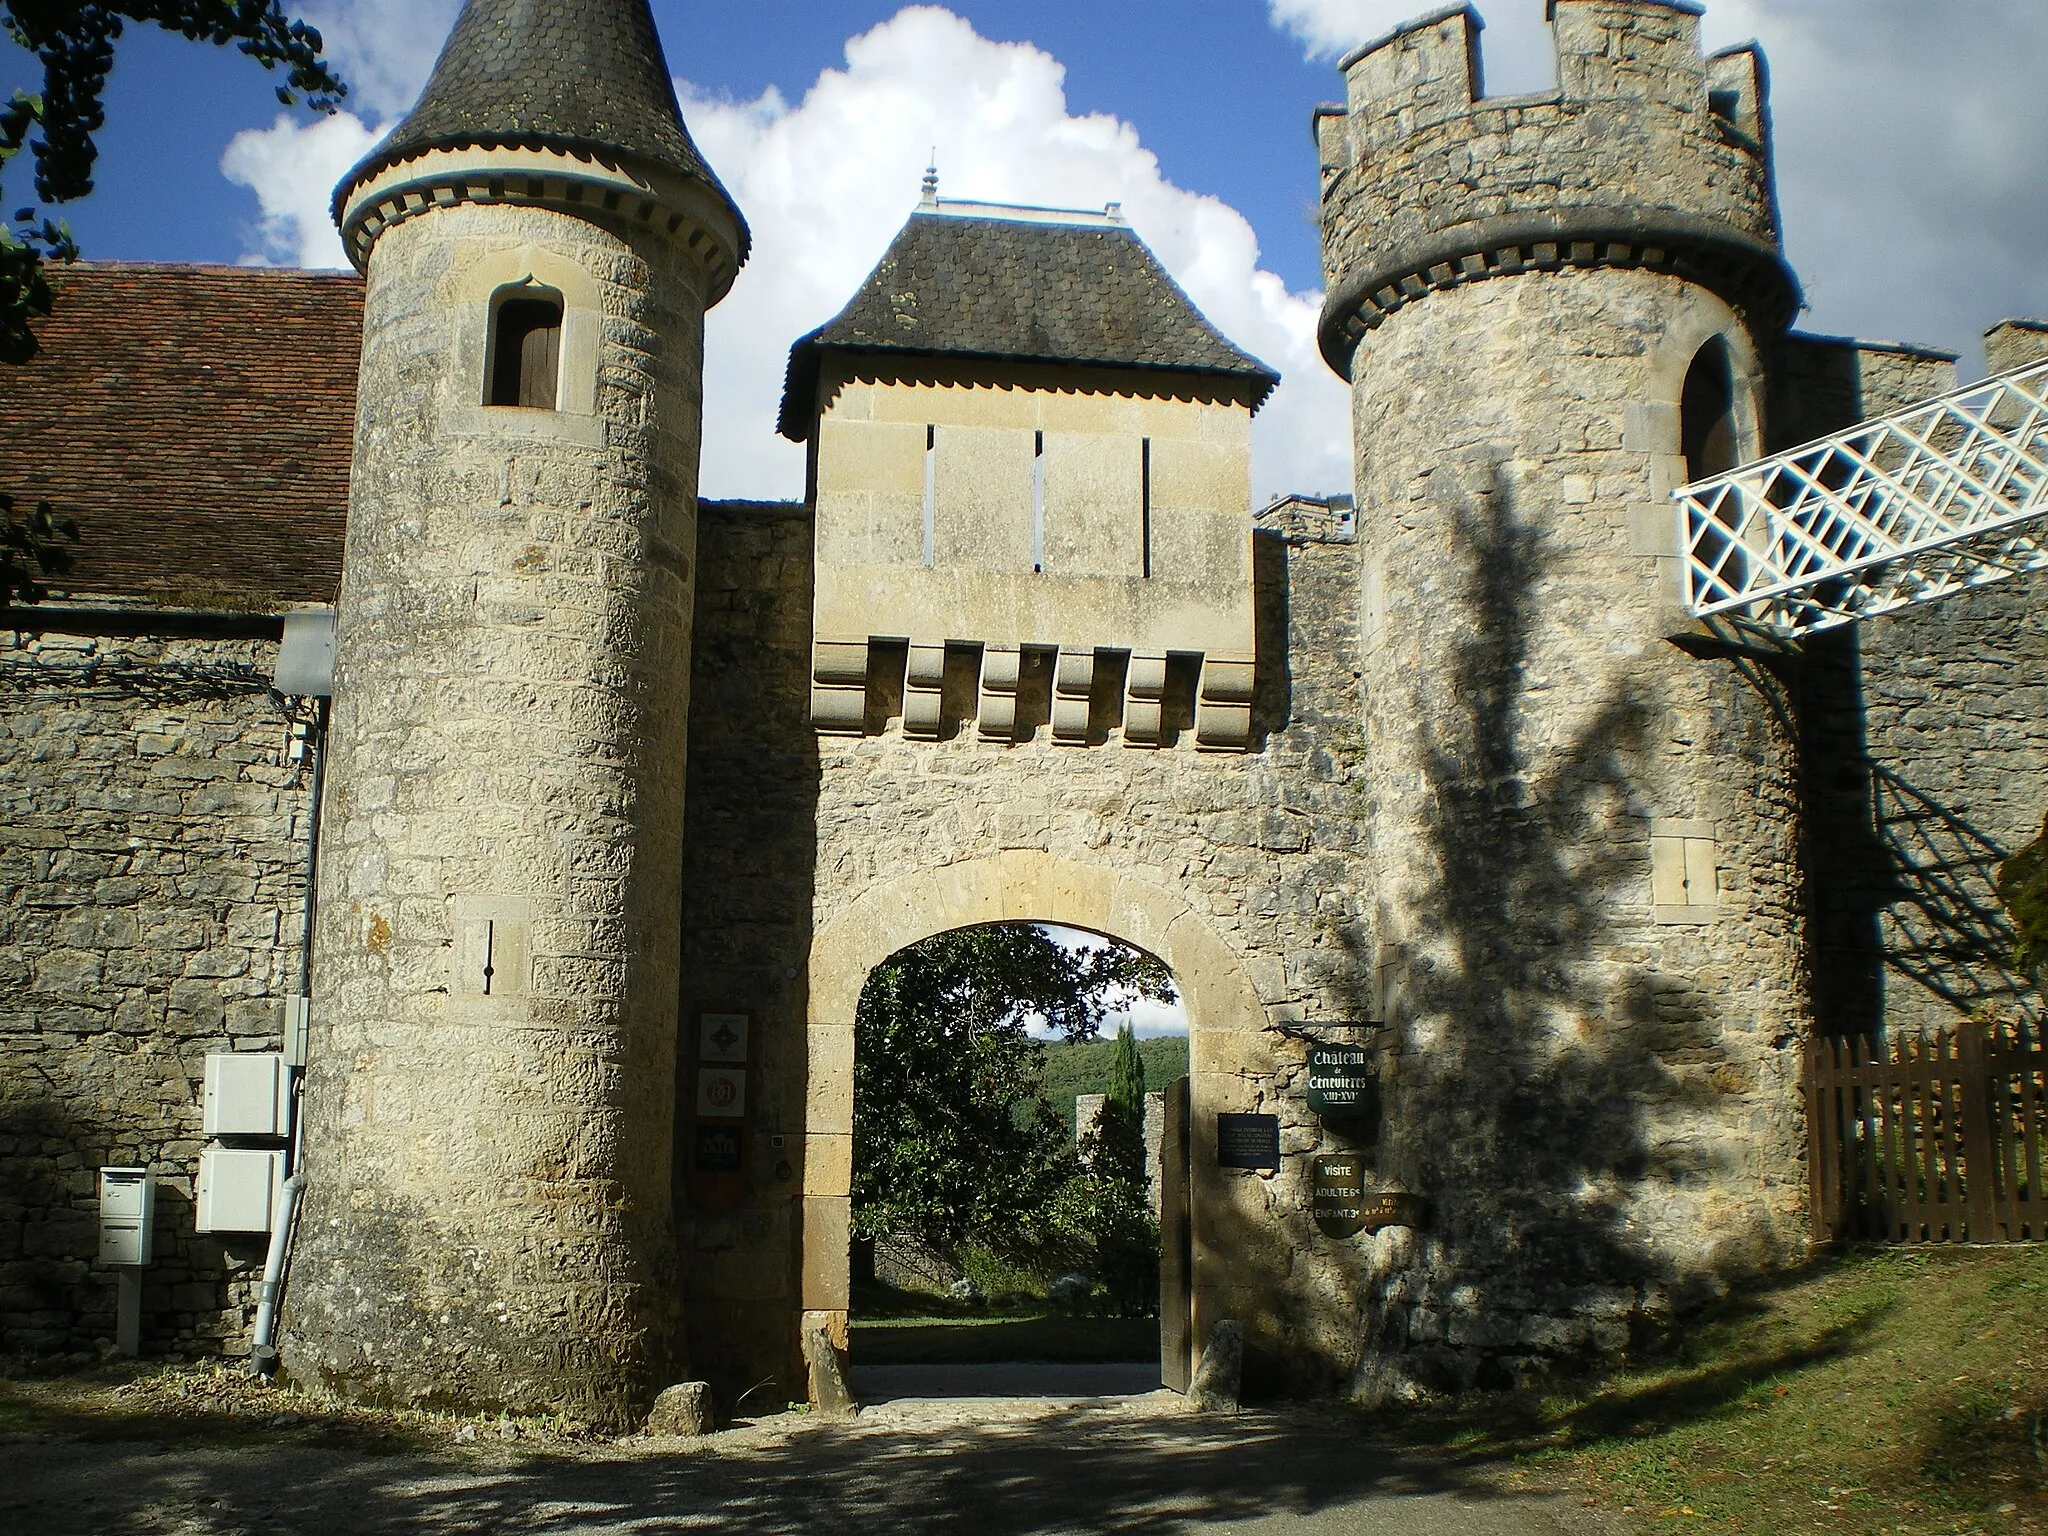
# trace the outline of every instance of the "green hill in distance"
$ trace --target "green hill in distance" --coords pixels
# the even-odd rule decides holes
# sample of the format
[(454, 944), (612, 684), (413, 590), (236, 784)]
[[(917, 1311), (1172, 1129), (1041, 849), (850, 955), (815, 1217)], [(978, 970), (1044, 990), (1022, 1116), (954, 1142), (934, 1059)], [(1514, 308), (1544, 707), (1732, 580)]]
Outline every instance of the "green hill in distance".
[[(1044, 1048), (1043, 1092), (1047, 1102), (1062, 1116), (1071, 1132), (1075, 1122), (1075, 1101), (1080, 1094), (1107, 1092), (1115, 1046), (1113, 1035), (1099, 1040), (1049, 1043)], [(1147, 1093), (1162, 1091), (1169, 1082), (1189, 1071), (1189, 1038), (1184, 1035), (1142, 1039), (1138, 1042)]]

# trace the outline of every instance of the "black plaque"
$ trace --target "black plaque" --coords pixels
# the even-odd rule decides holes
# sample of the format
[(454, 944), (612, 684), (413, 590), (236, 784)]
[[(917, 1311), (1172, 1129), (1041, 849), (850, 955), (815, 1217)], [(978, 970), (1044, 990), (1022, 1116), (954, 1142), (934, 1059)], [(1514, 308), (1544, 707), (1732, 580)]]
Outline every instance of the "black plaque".
[(1307, 1101), (1310, 1108), (1326, 1120), (1376, 1120), (1379, 1104), (1378, 1075), (1370, 1069), (1368, 1049), (1362, 1045), (1342, 1044), (1311, 1044), (1308, 1053)]
[(1317, 1157), (1311, 1164), (1312, 1215), (1320, 1231), (1333, 1238), (1348, 1238), (1364, 1230), (1366, 1211), (1363, 1158), (1356, 1155)]
[(1261, 1170), (1276, 1170), (1281, 1166), (1279, 1121), (1277, 1116), (1252, 1113), (1220, 1113), (1217, 1118), (1218, 1165), (1222, 1167)]
[(737, 1173), (742, 1167), (742, 1127), (738, 1124), (698, 1123), (695, 1132), (694, 1168), (699, 1173)]

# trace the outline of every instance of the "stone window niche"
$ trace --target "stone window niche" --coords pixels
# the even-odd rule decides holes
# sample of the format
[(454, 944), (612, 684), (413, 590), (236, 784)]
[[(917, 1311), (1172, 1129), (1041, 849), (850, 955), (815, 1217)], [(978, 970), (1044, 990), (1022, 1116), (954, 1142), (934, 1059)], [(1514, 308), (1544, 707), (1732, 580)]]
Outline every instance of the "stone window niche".
[(1737, 418), (1735, 382), (1727, 344), (1720, 336), (1710, 337), (1695, 354), (1684, 381), (1680, 407), (1680, 436), (1688, 483), (1733, 470), (1742, 460), (1741, 434)]
[(558, 408), (564, 312), (563, 296), (549, 289), (524, 284), (507, 286), (493, 296), (484, 405), (554, 411)]

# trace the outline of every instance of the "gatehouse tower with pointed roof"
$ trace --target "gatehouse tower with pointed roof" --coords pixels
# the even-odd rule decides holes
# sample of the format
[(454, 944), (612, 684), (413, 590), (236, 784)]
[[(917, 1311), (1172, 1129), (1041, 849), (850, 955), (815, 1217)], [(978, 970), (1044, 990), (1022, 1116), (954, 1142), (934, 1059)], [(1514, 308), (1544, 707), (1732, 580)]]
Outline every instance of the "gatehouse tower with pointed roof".
[(286, 1328), (286, 1365), (295, 1377), (401, 1403), (478, 1402), (626, 1423), (675, 1372), (681, 1332), (670, 1192), (685, 745), (696, 532), (703, 313), (724, 295), (747, 252), (746, 224), (689, 139), (645, 0), (469, 0), (414, 111), (340, 184), (334, 214), (368, 284), (322, 857), (315, 989), (334, 1003), (316, 1016), (303, 1146), (310, 1180)]

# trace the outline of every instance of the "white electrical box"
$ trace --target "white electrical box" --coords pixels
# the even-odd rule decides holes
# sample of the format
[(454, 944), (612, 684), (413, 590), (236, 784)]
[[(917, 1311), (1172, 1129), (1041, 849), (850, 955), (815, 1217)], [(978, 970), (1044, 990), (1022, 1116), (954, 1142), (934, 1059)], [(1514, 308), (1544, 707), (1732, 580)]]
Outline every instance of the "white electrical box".
[(99, 1170), (99, 1261), (111, 1265), (142, 1266), (152, 1262), (155, 1195), (154, 1173), (143, 1167), (105, 1167)]
[(209, 1146), (201, 1151), (196, 1201), (197, 1212), (195, 1230), (201, 1233), (253, 1233), (269, 1231), (284, 1179), (284, 1153), (279, 1150), (253, 1150)]
[(301, 996), (285, 998), (283, 1005), (282, 1036), (283, 1040), (283, 1054), (288, 1067), (303, 1068), (308, 1062), (308, 1036), (310, 1024), (310, 998)]
[(243, 1054), (215, 1053), (206, 1057), (203, 1099), (203, 1133), (207, 1136), (285, 1137), (289, 1134), (290, 1080), (286, 1057), (278, 1053)]

